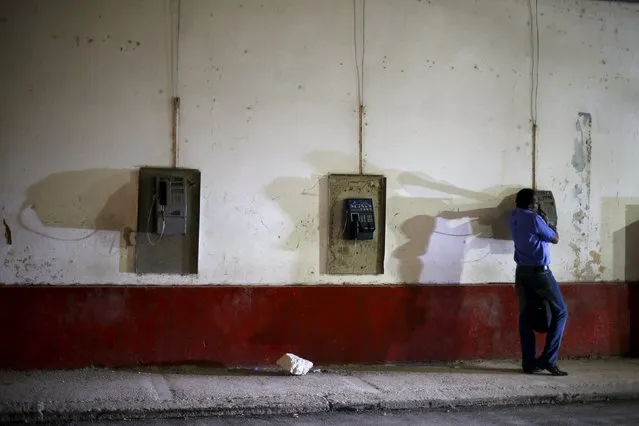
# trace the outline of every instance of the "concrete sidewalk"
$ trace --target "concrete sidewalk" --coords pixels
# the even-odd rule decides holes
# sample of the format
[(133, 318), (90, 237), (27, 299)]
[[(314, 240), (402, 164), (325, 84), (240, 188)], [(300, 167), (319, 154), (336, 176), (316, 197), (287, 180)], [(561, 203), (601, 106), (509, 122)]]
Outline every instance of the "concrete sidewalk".
[(300, 377), (286, 376), (274, 370), (228, 370), (187, 367), (176, 368), (90, 369), (64, 371), (0, 372), (0, 422), (15, 421), (54, 421), (219, 415), (245, 416), (271, 414), (316, 413), (337, 410), (451, 408), (596, 401), (639, 398), (639, 360), (614, 359), (610, 360), (564, 361), (560, 366), (571, 374), (566, 377), (554, 377), (544, 374), (522, 375), (516, 362), (464, 362), (437, 366), (425, 365), (350, 367), (331, 367)]

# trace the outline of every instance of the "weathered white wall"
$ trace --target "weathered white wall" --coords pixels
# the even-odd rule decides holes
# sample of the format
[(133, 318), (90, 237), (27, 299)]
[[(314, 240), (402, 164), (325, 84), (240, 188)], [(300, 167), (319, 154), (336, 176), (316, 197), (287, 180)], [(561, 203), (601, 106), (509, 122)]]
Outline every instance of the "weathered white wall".
[[(627, 259), (625, 254), (638, 256), (639, 242), (625, 240), (625, 226), (639, 221), (639, 193), (637, 161), (639, 157), (639, 4), (600, 2), (559, 2), (545, 1), (540, 3), (540, 43), (541, 47), (539, 105), (539, 184), (551, 188), (559, 194), (563, 242), (554, 249), (555, 268), (562, 278), (587, 281), (623, 279), (627, 268), (632, 269), (628, 279), (639, 279), (635, 260)], [(588, 138), (576, 126), (579, 112), (592, 114), (591, 144), (591, 164), (583, 160)]]
[[(280, 284), (285, 283), (457, 283), (512, 282), (512, 243), (493, 239), (485, 223), (504, 210), (503, 196), (531, 183), (530, 76), (531, 56), (528, 0), (443, 1), (373, 0), (366, 1), (366, 38), (364, 71), (365, 133), (365, 172), (388, 176), (386, 275), (371, 277), (330, 277), (319, 274), (320, 175), (357, 172), (357, 84), (353, 38), (353, 3), (349, 0), (182, 0), (178, 87), (182, 102), (179, 166), (202, 169), (200, 273), (197, 277), (139, 276), (126, 272), (134, 252), (124, 238), (136, 223), (136, 166), (170, 164), (171, 98), (171, 4), (167, 1), (64, 1), (7, 1), (0, 3), (0, 91), (0, 213), (12, 230), (12, 246), (0, 242), (0, 283)], [(554, 191), (559, 203), (561, 244), (553, 249), (555, 275), (562, 281), (623, 280), (626, 272), (624, 226), (639, 219), (639, 189), (635, 164), (639, 154), (639, 6), (605, 2), (544, 0), (539, 3), (540, 53), (538, 108), (538, 184)], [(576, 128), (579, 112), (592, 114), (591, 137)], [(579, 153), (591, 148), (591, 161)]]

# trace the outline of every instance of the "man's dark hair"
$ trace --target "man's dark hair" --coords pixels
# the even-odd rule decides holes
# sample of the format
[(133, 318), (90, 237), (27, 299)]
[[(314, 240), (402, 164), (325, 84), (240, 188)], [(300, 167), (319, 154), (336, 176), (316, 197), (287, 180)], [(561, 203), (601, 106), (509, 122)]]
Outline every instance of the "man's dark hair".
[(535, 194), (534, 189), (526, 188), (519, 191), (516, 196), (516, 205), (518, 208), (527, 209), (532, 205)]

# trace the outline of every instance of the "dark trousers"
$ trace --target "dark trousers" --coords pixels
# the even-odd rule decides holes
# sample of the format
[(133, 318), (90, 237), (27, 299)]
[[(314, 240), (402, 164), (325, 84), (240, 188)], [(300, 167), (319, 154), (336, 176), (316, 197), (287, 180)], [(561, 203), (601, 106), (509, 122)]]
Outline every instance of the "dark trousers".
[[(548, 267), (517, 267), (515, 283), (519, 302), (519, 328), (522, 357), (522, 365), (525, 370), (531, 370), (538, 366), (543, 368), (556, 365), (567, 319), (567, 308), (556, 280)], [(548, 301), (552, 312), (552, 319), (549, 331), (547, 333), (545, 347), (540, 357), (536, 360), (536, 348), (535, 337), (530, 318), (526, 311), (526, 304), (535, 294), (539, 297)]]

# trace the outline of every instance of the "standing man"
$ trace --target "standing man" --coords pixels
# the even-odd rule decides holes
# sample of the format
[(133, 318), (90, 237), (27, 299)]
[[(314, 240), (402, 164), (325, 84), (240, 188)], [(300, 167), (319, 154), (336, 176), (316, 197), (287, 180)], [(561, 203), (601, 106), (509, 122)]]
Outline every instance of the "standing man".
[[(550, 243), (557, 244), (559, 240), (557, 232), (548, 225), (546, 215), (540, 208), (537, 197), (533, 189), (522, 189), (516, 195), (516, 206), (509, 219), (509, 225), (515, 248), (514, 259), (517, 265), (515, 281), (519, 304), (519, 327), (523, 373), (530, 374), (546, 369), (554, 376), (564, 376), (568, 374), (558, 368), (557, 364), (559, 351), (567, 319), (567, 309), (558, 285), (549, 267), (550, 261)], [(527, 305), (536, 297), (548, 301), (552, 314), (552, 320), (547, 335), (544, 349), (540, 357), (536, 359), (536, 348), (531, 316), (528, 312)]]

